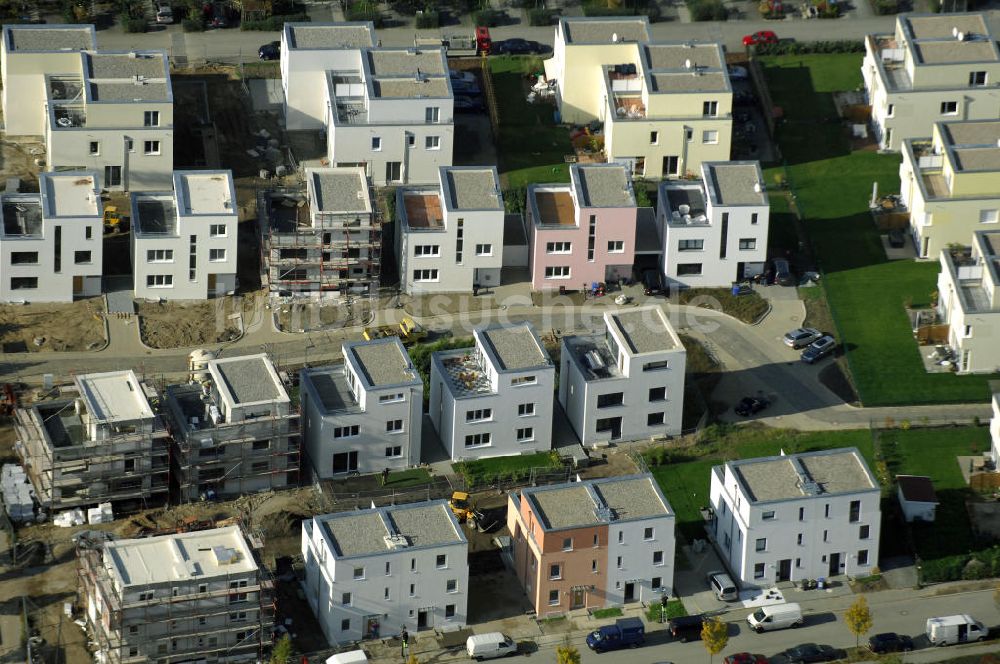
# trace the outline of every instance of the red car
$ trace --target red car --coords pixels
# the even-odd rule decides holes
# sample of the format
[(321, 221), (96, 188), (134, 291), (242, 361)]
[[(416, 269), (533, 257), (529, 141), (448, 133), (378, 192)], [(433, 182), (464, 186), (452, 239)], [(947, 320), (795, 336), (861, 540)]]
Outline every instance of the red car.
[(750, 35), (743, 36), (743, 46), (749, 46), (761, 44), (775, 44), (779, 42), (777, 35), (772, 31), (767, 30), (763, 31), (759, 31)]
[(727, 656), (723, 659), (724, 664), (768, 664), (768, 659), (762, 655), (754, 654), (744, 652)]

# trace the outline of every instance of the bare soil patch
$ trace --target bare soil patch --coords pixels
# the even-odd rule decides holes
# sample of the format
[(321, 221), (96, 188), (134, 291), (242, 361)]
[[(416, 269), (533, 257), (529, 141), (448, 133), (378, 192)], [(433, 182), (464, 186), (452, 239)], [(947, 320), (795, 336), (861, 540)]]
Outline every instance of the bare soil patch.
[(41, 303), (0, 305), (0, 349), (4, 352), (55, 352), (96, 350), (106, 344), (104, 322), (102, 318), (105, 303), (101, 297), (92, 297), (69, 303)]
[(234, 315), (235, 299), (227, 297), (204, 301), (186, 303), (174, 302), (136, 302), (137, 312), (141, 320), (141, 335), (143, 343), (153, 348), (176, 348), (223, 342), (236, 339), (239, 335), (239, 322), (230, 316)]

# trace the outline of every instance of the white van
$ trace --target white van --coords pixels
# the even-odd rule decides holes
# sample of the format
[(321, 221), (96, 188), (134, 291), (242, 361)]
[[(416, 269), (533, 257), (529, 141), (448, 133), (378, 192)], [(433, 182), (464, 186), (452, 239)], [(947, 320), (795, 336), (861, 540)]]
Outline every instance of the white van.
[(466, 643), (466, 649), (469, 657), (478, 661), (509, 656), (517, 653), (517, 643), (503, 633), (493, 632), (469, 636)]
[(758, 633), (792, 627), (798, 627), (805, 623), (800, 605), (796, 603), (784, 603), (760, 607), (746, 618), (750, 627)]
[(926, 622), (926, 634), (932, 646), (939, 646), (984, 640), (988, 631), (983, 623), (968, 615), (953, 615), (951, 616), (929, 618)]
[(356, 650), (335, 654), (326, 659), (326, 664), (367, 664), (368, 660), (366, 654), (361, 650)]

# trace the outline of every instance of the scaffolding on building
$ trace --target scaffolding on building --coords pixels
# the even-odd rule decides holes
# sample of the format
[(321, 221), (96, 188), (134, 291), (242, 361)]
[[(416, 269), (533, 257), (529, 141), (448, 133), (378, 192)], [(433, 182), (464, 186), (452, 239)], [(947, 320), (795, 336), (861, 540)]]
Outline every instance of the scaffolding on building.
[[(213, 576), (203, 592), (191, 592), (192, 582), (188, 578), (182, 582), (128, 587), (139, 598), (128, 602), (113, 582), (104, 560), (103, 542), (80, 537), (77, 544), (78, 605), (84, 608), (91, 642), (103, 655), (102, 664), (127, 664), (131, 662), (156, 662), (160, 664), (197, 660), (208, 662), (265, 661), (272, 642), (276, 609), (275, 578), (263, 563), (263, 538), (259, 532), (252, 529), (245, 518), (239, 518), (238, 524), (252, 551), (256, 566), (255, 583), (240, 584), (246, 579), (247, 572)], [(167, 625), (167, 631), (154, 637), (139, 632), (152, 625)], [(246, 615), (250, 607), (256, 608), (256, 619)], [(154, 590), (168, 590), (156, 596)], [(179, 646), (187, 639), (187, 647)], [(222, 637), (234, 634), (231, 640)]]

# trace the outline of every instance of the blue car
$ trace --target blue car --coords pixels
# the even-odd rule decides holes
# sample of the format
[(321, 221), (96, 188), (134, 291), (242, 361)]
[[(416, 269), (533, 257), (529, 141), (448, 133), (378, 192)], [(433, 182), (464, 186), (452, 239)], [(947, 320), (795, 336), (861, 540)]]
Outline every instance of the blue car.
[(808, 364), (812, 364), (832, 353), (835, 349), (837, 344), (835, 339), (829, 335), (826, 335), (811, 343), (801, 354), (801, 360)]

